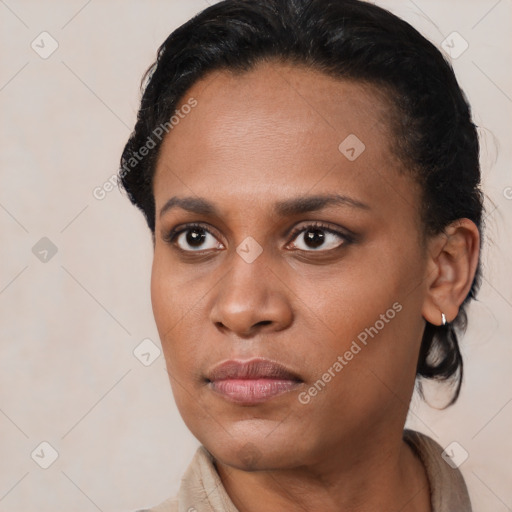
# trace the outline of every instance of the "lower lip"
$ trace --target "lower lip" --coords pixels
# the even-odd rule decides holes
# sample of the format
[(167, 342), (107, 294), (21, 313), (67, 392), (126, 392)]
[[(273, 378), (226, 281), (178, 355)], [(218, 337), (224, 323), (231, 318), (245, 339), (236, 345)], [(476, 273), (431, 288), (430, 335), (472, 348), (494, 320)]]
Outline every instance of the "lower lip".
[(264, 378), (258, 379), (227, 379), (210, 382), (211, 388), (228, 400), (237, 403), (250, 405), (264, 402), (278, 395), (294, 390), (301, 383), (296, 381)]

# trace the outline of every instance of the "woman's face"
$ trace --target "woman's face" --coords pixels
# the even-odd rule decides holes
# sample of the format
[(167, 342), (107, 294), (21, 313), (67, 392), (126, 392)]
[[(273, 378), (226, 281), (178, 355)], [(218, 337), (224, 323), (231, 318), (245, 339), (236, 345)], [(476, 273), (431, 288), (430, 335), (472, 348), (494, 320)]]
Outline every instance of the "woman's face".
[[(391, 152), (390, 114), (377, 89), (354, 82), (339, 81), (310, 70), (269, 62), (239, 76), (219, 71), (196, 83), (185, 95), (182, 106), (193, 97), (198, 105), (181, 110), (181, 116), (161, 146), (154, 182), (156, 210), (155, 247), (151, 287), (153, 309), (176, 402), (185, 423), (202, 444), (222, 463), (246, 469), (290, 468), (333, 460), (332, 456), (361, 458), (372, 452), (371, 442), (384, 442), (389, 432), (401, 432), (413, 387), (418, 352), (425, 323), (421, 313), (426, 294), (426, 250), (422, 248), (419, 215), (420, 191)], [(282, 365), (296, 377), (264, 374), (238, 375), (238, 379), (208, 381), (214, 367), (230, 359), (241, 362), (264, 357)], [(172, 229), (180, 233), (169, 239)]]

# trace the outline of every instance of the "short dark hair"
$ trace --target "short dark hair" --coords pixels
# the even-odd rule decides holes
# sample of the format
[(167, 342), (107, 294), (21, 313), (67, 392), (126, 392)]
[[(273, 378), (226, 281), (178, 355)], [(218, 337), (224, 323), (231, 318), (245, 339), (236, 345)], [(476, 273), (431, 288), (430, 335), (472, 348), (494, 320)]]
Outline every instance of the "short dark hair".
[[(159, 127), (168, 125), (179, 103), (192, 85), (209, 72), (216, 70), (249, 71), (260, 61), (275, 60), (305, 66), (339, 79), (348, 79), (376, 85), (385, 92), (393, 107), (392, 126), (395, 153), (421, 187), (422, 199), (420, 210), (425, 236), (442, 233), (449, 223), (460, 218), (469, 218), (483, 232), (483, 195), (480, 188), (479, 143), (476, 128), (472, 121), (470, 107), (450, 65), (438, 49), (409, 24), (384, 9), (364, 1), (352, 0), (224, 0), (207, 8), (171, 33), (159, 49), (156, 60), (143, 77), (143, 93), (135, 127), (122, 153), (119, 177), (131, 201), (142, 211), (153, 234), (155, 229), (155, 206), (152, 182), (162, 138), (155, 137)], [(480, 259), (471, 288), (460, 309), (457, 318), (446, 326), (437, 326), (427, 322), (422, 341), (417, 368), (417, 376), (440, 380), (455, 380), (456, 386), (449, 406), (459, 397), (463, 374), (463, 363), (456, 332), (465, 332), (467, 320), (465, 304), (476, 296), (481, 280)], [(153, 148), (142, 159), (137, 151), (153, 142)], [(421, 379), (418, 388), (422, 395)]]

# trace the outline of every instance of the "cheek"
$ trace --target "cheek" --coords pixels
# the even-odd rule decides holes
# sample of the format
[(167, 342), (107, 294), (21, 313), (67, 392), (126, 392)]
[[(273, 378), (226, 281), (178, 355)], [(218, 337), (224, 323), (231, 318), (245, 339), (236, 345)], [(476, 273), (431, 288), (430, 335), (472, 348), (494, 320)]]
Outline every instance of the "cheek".
[(185, 351), (178, 348), (183, 347), (183, 343), (179, 343), (180, 330), (182, 326), (183, 310), (183, 301), (179, 301), (179, 294), (172, 278), (172, 274), (167, 272), (155, 253), (152, 270), (151, 281), (151, 297), (153, 312), (162, 347), (173, 395), (180, 408), (184, 410), (186, 415), (188, 401), (185, 399), (191, 392), (190, 385), (182, 376), (193, 370), (193, 360), (187, 359), (187, 355), (191, 352), (188, 347)]
[(153, 261), (151, 279), (151, 300), (156, 323), (162, 339), (162, 344), (169, 333), (179, 328), (181, 323), (185, 321), (188, 315), (193, 313), (194, 305), (200, 298), (199, 291), (194, 288), (193, 283), (187, 282), (183, 280), (183, 273), (173, 267), (172, 261), (165, 249), (156, 245)]
[(151, 278), (151, 299), (153, 312), (167, 364), (169, 368), (170, 361), (174, 361), (175, 357), (172, 353), (175, 346), (179, 345), (170, 341), (175, 338), (180, 331), (187, 312), (187, 297), (185, 291), (179, 286), (173, 273), (168, 269), (164, 258), (161, 257), (157, 248), (154, 257)]
[(172, 295), (172, 284), (170, 278), (166, 273), (157, 252), (155, 252), (152, 268), (151, 281), (151, 299), (153, 312), (155, 320), (160, 336), (162, 343), (164, 342), (164, 334), (169, 327), (172, 321), (171, 317), (175, 309), (174, 299)]
[(151, 297), (153, 312), (169, 374), (183, 381), (186, 374), (188, 381), (197, 371), (198, 354), (204, 351), (204, 339), (203, 332), (205, 321), (203, 309), (205, 291), (208, 287), (205, 282), (183, 280), (178, 272), (172, 266), (168, 257), (156, 248), (152, 267), (151, 284)]
[[(381, 251), (370, 252), (353, 264), (348, 264), (327, 278), (317, 281), (315, 287), (308, 286), (306, 281), (298, 292), (307, 306), (303, 311), (311, 316), (312, 336), (324, 333), (326, 344), (312, 344), (308, 357), (316, 379), (324, 377), (332, 382), (329, 386), (341, 393), (346, 392), (338, 403), (354, 398), (356, 403), (361, 404), (373, 394), (380, 399), (383, 392), (402, 394), (406, 400), (408, 389), (415, 376), (415, 369), (423, 325), (421, 310), (423, 288), (416, 285), (421, 275), (421, 264), (404, 265), (399, 253), (386, 252), (381, 246)], [(326, 373), (330, 370), (337, 377), (331, 378)], [(342, 361), (335, 365), (339, 355)]]

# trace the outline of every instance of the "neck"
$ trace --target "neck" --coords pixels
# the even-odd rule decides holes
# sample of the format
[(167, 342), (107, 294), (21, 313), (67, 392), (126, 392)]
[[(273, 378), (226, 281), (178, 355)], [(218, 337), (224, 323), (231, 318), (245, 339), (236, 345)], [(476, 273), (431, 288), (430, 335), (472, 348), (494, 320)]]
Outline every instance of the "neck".
[(383, 512), (399, 510), (403, 512), (431, 512), (429, 486), (423, 465), (400, 435), (394, 439), (361, 439), (359, 443), (352, 442), (320, 457), (323, 461), (306, 467), (261, 470), (248, 472), (216, 462), (217, 470), (228, 494), (240, 512), (255, 512), (263, 510), (270, 512), (296, 511), (353, 512)]

